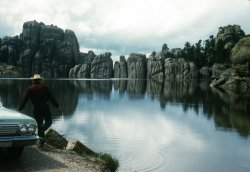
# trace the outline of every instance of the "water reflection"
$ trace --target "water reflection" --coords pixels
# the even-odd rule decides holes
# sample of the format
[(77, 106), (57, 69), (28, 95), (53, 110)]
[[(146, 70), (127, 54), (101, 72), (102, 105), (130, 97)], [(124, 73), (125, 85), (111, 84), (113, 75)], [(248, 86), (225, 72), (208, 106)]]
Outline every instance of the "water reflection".
[[(47, 84), (64, 110), (64, 115), (60, 114), (52, 107), (54, 122), (53, 127), (63, 134), (67, 137), (77, 139), (96, 151), (109, 152), (116, 156), (119, 160), (121, 164), (120, 171), (155, 171), (159, 172), (172, 171), (249, 171), (250, 167), (250, 142), (249, 138), (250, 132), (250, 95), (236, 95), (209, 88), (209, 81), (166, 81), (162, 84), (148, 80), (44, 80), (45, 84)], [(17, 107), (23, 94), (27, 87), (31, 84), (31, 80), (17, 80), (5, 79), (0, 81), (0, 95), (6, 107), (14, 109)], [(32, 113), (32, 107), (29, 103), (25, 109), (24, 113), (28, 114)]]
[[(176, 104), (182, 106), (184, 113), (190, 109), (195, 111), (197, 115), (202, 108), (203, 114), (208, 119), (213, 118), (214, 121), (217, 128), (223, 130), (236, 130), (242, 136), (247, 137), (250, 133), (250, 95), (243, 95), (245, 96), (231, 94), (215, 89), (211, 89), (208, 85), (210, 81), (198, 81), (194, 80), (190, 81), (166, 81), (162, 84), (149, 80), (88, 80), (45, 80), (44, 82), (48, 85), (63, 108), (65, 117), (73, 114), (78, 104), (79, 96), (86, 96), (88, 100), (93, 100), (96, 95), (99, 99), (110, 100), (112, 93), (112, 88), (119, 93), (119, 97), (127, 95), (129, 99), (145, 99), (145, 97), (149, 97), (153, 101), (158, 101), (161, 108), (163, 111), (169, 104), (172, 105)], [(16, 108), (27, 87), (31, 84), (31, 80), (17, 80), (5, 79), (0, 81), (0, 95), (6, 107), (14, 109)], [(32, 110), (30, 104), (24, 109), (24, 113), (31, 114)], [(58, 117), (61, 115), (52, 107), (53, 114)]]

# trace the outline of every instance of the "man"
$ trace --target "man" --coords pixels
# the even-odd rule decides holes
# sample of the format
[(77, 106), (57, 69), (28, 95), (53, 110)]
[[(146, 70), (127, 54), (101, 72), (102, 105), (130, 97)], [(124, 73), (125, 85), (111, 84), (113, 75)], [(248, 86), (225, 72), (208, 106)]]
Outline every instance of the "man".
[(40, 146), (42, 147), (44, 146), (44, 142), (45, 132), (52, 124), (52, 118), (50, 110), (48, 104), (47, 104), (49, 99), (55, 107), (61, 112), (62, 112), (59, 106), (59, 105), (50, 91), (47, 86), (42, 83), (43, 78), (39, 74), (35, 74), (31, 79), (33, 79), (33, 85), (29, 86), (25, 93), (23, 98), (17, 110), (20, 111), (24, 108), (28, 100), (29, 100), (30, 98), (34, 108), (33, 110), (33, 114), (36, 121), (38, 125), (38, 135), (41, 139)]

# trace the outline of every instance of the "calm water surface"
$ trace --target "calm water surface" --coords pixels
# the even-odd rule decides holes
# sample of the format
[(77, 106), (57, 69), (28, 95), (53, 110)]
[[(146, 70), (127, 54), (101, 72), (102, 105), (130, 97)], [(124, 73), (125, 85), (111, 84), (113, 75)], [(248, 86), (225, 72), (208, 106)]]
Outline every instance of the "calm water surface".
[[(250, 170), (250, 96), (229, 94), (209, 87), (209, 81), (166, 82), (162, 84), (144, 80), (45, 80), (44, 82), (49, 86), (64, 111), (63, 115), (60, 114), (52, 107), (54, 122), (52, 127), (63, 134), (69, 139), (75, 139), (79, 140), (92, 149), (98, 152), (107, 152), (119, 159), (120, 165), (119, 171), (128, 172), (137, 171), (144, 172), (148, 171), (161, 172), (175, 171), (180, 172), (194, 171), (201, 172), (221, 171), (234, 172), (246, 172)], [(17, 80), (5, 79), (0, 81), (0, 93), (5, 105), (10, 108), (16, 108), (26, 88), (31, 82), (28, 80)], [(30, 103), (23, 112), (30, 115), (32, 111)]]

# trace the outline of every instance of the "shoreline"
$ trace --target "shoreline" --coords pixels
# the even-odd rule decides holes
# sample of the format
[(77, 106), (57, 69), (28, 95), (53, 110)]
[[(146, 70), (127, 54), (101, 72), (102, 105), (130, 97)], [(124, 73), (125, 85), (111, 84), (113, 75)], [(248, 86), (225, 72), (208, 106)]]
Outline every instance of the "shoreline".
[(68, 158), (84, 168), (89, 169), (87, 168), (93, 167), (94, 171), (95, 172), (114, 172), (118, 170), (119, 164), (118, 160), (111, 155), (106, 153), (97, 153), (90, 149), (82, 143), (80, 141), (74, 140), (67, 140), (60, 134), (55, 130), (53, 129), (49, 129), (46, 133), (45, 139), (46, 143), (45, 147), (40, 150), (45, 151), (50, 151), (59, 153), (62, 157), (67, 156), (71, 158)]

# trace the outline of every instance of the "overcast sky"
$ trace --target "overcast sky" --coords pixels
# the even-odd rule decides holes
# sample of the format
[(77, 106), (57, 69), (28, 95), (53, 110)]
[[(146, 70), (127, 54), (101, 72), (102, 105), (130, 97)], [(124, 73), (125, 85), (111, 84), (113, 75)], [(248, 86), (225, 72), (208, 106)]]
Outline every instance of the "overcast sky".
[(63, 29), (70, 29), (74, 31), (77, 37), (82, 52), (86, 52), (91, 48), (96, 54), (103, 53), (107, 51), (111, 52), (113, 56), (126, 55), (132, 52), (150, 53), (153, 51), (160, 51), (163, 43), (167, 43), (170, 48), (183, 47), (186, 41), (195, 43), (200, 39), (205, 40), (211, 35), (216, 36), (219, 26), (225, 26), (229, 24), (239, 24), (246, 34), (250, 34), (250, 0), (66, 0), (0, 0), (0, 37), (19, 35), (22, 31), (22, 26), (25, 21), (35, 20), (39, 22), (43, 22), (47, 25), (53, 24)]

